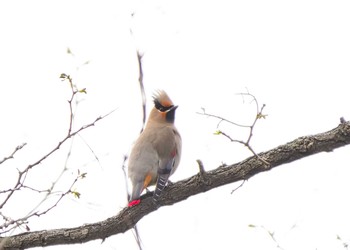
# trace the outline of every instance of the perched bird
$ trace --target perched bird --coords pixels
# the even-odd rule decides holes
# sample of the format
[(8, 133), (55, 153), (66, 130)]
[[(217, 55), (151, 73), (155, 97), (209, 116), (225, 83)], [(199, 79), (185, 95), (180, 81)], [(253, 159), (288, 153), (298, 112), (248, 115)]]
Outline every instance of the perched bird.
[(154, 106), (151, 111), (145, 128), (135, 143), (130, 155), (128, 166), (128, 175), (132, 184), (132, 193), (129, 202), (129, 206), (140, 204), (140, 196), (144, 189), (151, 185), (157, 184), (153, 196), (156, 202), (168, 180), (169, 176), (173, 174), (177, 168), (179, 164), (181, 153), (181, 137), (174, 124), (175, 116), (175, 112), (178, 106), (175, 106), (165, 91), (159, 91), (153, 96)]

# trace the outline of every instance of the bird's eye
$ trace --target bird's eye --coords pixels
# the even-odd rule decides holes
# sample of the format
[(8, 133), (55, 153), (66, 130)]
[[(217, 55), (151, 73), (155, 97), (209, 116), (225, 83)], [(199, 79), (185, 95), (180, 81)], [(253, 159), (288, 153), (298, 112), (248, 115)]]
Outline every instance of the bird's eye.
[(161, 104), (158, 100), (154, 100), (155, 108), (161, 112), (166, 112), (168, 110), (173, 107), (173, 105), (166, 107)]

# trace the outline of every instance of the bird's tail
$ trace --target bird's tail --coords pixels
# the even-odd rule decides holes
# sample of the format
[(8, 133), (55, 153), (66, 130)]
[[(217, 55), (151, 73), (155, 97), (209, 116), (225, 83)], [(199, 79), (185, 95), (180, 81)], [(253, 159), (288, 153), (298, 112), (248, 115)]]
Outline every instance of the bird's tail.
[(158, 199), (161, 193), (164, 189), (168, 181), (170, 174), (159, 174), (157, 180), (156, 187), (153, 196), (154, 201), (158, 201)]

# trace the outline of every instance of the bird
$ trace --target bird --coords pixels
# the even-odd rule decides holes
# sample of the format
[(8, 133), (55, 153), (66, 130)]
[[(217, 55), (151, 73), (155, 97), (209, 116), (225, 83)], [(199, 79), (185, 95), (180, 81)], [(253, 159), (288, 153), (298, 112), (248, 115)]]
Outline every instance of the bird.
[(175, 118), (175, 112), (178, 106), (175, 106), (167, 94), (164, 90), (158, 90), (153, 96), (153, 100), (154, 106), (150, 112), (146, 125), (136, 141), (131, 151), (128, 164), (128, 176), (131, 180), (132, 190), (128, 206), (130, 207), (140, 203), (140, 197), (143, 190), (152, 185), (156, 185), (153, 195), (153, 199), (156, 203), (160, 195), (167, 183), (169, 178), (176, 170), (179, 164), (181, 156), (182, 140), (180, 135), (174, 124)]

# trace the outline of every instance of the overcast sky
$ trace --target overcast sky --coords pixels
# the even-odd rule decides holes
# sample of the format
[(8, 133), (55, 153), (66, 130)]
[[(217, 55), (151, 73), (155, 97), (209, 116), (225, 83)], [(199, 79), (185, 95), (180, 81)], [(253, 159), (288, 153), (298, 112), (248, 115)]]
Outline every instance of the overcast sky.
[[(265, 112), (268, 116), (256, 125), (252, 145), (256, 152), (265, 151), (301, 136), (327, 131), (337, 126), (341, 117), (350, 118), (349, 84), (350, 80), (350, 3), (345, 1), (190, 1), (153, 0), (149, 1), (0, 1), (0, 113), (2, 117), (0, 135), (0, 160), (23, 142), (29, 144), (0, 169), (0, 190), (11, 187), (16, 180), (17, 168), (22, 169), (48, 152), (66, 135), (69, 122), (69, 85), (58, 78), (61, 73), (71, 74), (77, 87), (87, 89), (87, 95), (80, 94), (74, 127), (78, 128), (115, 109), (116, 111), (74, 139), (67, 170), (57, 186), (62, 191), (67, 189), (79, 170), (88, 174), (75, 187), (81, 194), (81, 199), (67, 198), (50, 214), (30, 220), (29, 227), (33, 230), (76, 226), (105, 219), (116, 214), (127, 204), (124, 176), (121, 168), (124, 155), (128, 153), (141, 128), (142, 120), (136, 49), (143, 53), (143, 65), (148, 111), (151, 106), (151, 95), (157, 89), (164, 89), (178, 106), (176, 124), (183, 138), (183, 156), (178, 170), (171, 180), (181, 180), (197, 173), (196, 159), (201, 159), (206, 169), (214, 169), (223, 162), (228, 164), (240, 161), (251, 155), (247, 149), (214, 134), (218, 121), (197, 114), (203, 107), (208, 112), (223, 116), (238, 123), (249, 124), (255, 116), (255, 106), (237, 94), (248, 91), (256, 96), (260, 105), (266, 104)], [(278, 244), (284, 249), (344, 249), (338, 235), (346, 242), (350, 242), (349, 199), (349, 147), (306, 158), (253, 177), (235, 192), (230, 192), (241, 183), (232, 184), (210, 191), (169, 207), (164, 207), (142, 219), (138, 225), (145, 249), (277, 249), (277, 243), (268, 235), (268, 231), (274, 232)], [(27, 180), (29, 185), (39, 189), (47, 187), (55, 180), (64, 167), (70, 145), (70, 141), (55, 154), (33, 170)], [(104, 243), (96, 241), (82, 245), (52, 247), (48, 249), (138, 249), (131, 232), (107, 238)], [(40, 199), (39, 194), (24, 192), (14, 197), (1, 212), (14, 217), (26, 215)], [(220, 128), (235, 138), (244, 139), (248, 135), (246, 130), (222, 123)], [(66, 52), (68, 47), (74, 55)]]

